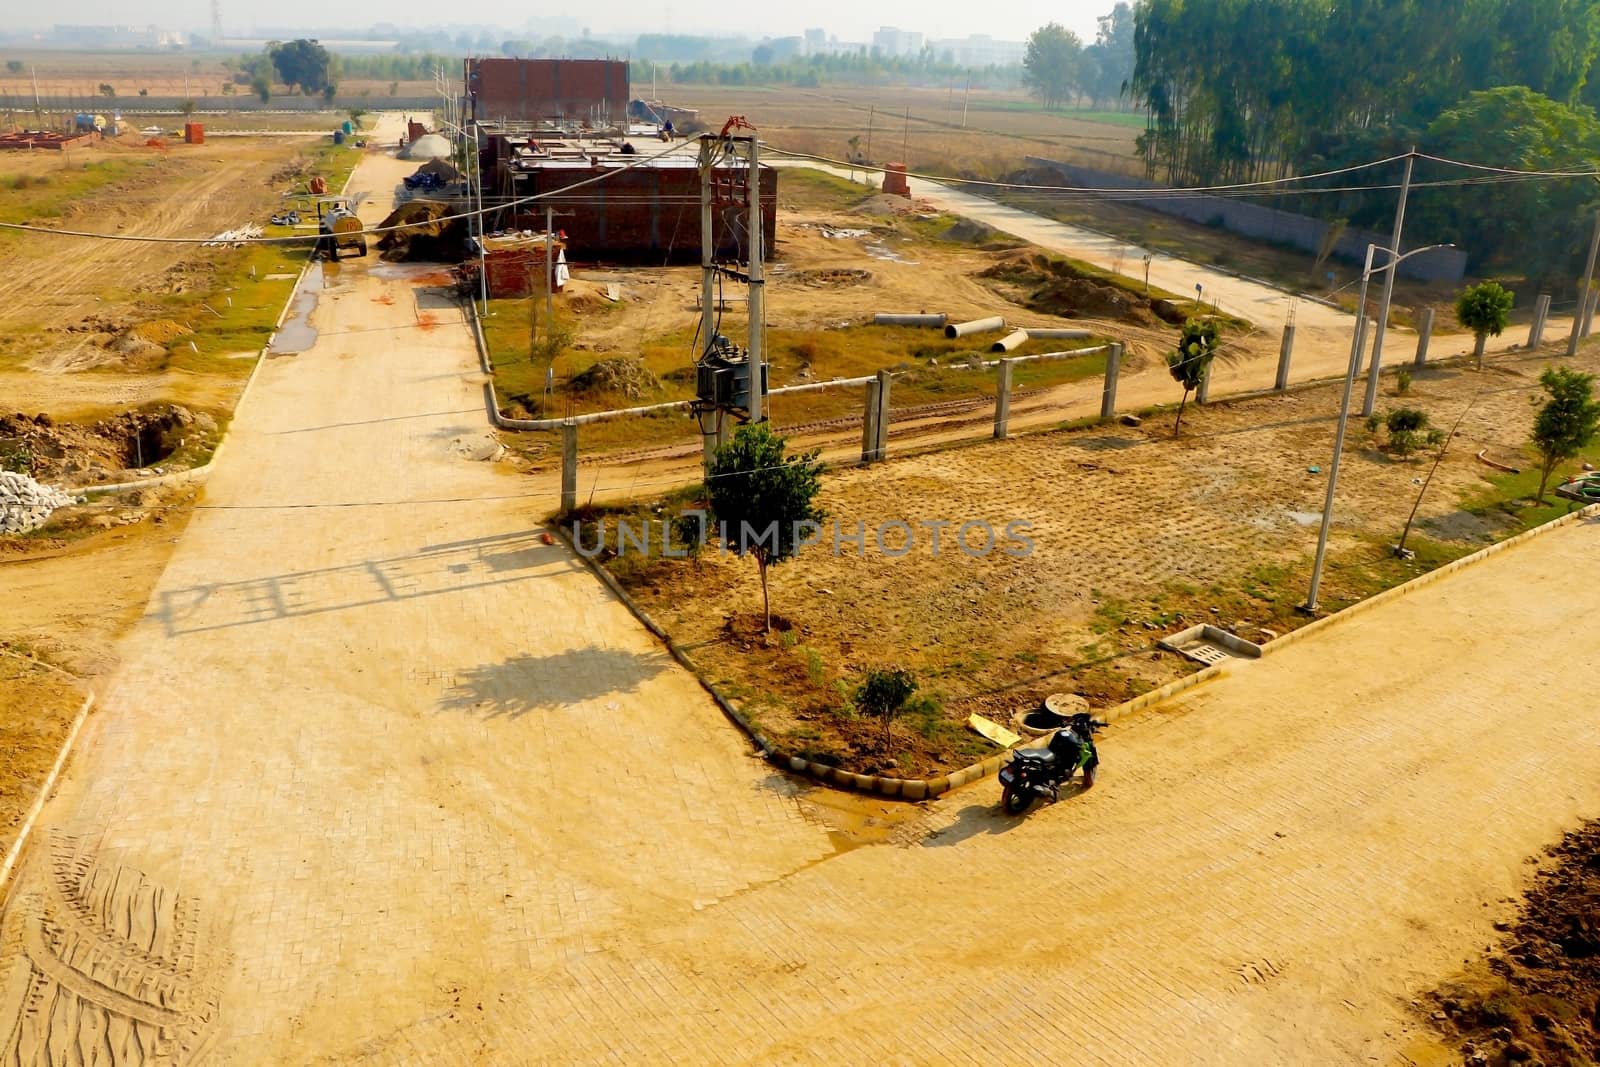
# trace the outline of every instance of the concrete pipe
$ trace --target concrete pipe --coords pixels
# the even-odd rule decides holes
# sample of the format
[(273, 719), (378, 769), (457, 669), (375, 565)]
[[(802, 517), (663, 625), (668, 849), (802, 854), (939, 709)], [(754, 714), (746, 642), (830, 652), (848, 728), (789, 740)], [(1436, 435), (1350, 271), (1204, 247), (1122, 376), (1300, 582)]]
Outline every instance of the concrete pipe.
[(1032, 339), (1089, 339), (1092, 335), (1092, 331), (1081, 329), (1057, 328), (1030, 328), (1025, 331), (1028, 337)]
[(1024, 330), (1017, 330), (992, 343), (991, 352), (1009, 352), (1023, 344), (1029, 339), (1029, 333)]
[(942, 328), (946, 325), (947, 316), (943, 314), (905, 314), (875, 313), (873, 319), (874, 325), (923, 327)]
[(962, 323), (954, 323), (945, 325), (944, 330), (946, 338), (957, 338), (979, 333), (996, 331), (1004, 329), (1005, 323), (1002, 316), (994, 316)]

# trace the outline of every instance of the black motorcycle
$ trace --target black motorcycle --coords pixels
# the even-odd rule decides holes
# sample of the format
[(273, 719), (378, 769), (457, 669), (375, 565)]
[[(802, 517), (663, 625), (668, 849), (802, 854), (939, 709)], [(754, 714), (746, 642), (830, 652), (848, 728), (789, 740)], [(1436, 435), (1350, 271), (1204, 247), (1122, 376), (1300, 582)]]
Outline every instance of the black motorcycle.
[(1084, 770), (1084, 790), (1094, 786), (1099, 760), (1093, 734), (1108, 724), (1094, 719), (1088, 713), (1078, 713), (1054, 733), (1044, 748), (1016, 749), (1011, 760), (1000, 770), (999, 779), (1003, 787), (1002, 806), (1005, 813), (1017, 815), (1023, 814), (1036, 798), (1047, 797), (1053, 802), (1059, 799), (1060, 787), (1070, 781), (1079, 768)]

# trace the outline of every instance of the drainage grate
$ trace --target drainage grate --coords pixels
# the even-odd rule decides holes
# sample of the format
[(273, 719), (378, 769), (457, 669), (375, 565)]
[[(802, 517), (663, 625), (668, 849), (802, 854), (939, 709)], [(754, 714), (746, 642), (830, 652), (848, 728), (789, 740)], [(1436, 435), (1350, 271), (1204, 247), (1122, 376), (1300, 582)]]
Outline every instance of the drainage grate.
[(1224, 649), (1208, 643), (1201, 643), (1181, 649), (1182, 654), (1207, 665), (1214, 665), (1230, 657), (1229, 653)]

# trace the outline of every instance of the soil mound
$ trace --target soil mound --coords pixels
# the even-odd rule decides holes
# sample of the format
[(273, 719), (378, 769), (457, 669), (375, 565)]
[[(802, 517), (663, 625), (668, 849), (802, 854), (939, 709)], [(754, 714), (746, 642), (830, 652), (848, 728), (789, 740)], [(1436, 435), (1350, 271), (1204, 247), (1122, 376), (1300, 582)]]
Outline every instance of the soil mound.
[(943, 235), (947, 240), (982, 245), (993, 243), (1001, 239), (1001, 234), (996, 230), (979, 221), (963, 218), (949, 228)]
[(640, 400), (659, 391), (661, 384), (657, 376), (639, 361), (623, 357), (610, 357), (599, 361), (573, 377), (570, 382), (571, 388), (579, 393), (590, 394), (607, 393), (621, 396), (634, 401)]
[(29, 416), (21, 413), (0, 417), (0, 458), (4, 458), (6, 467), (40, 480), (106, 481), (121, 470), (149, 468), (163, 462), (185, 446), (203, 447), (216, 440), (218, 424), (208, 413), (195, 413), (180, 405), (164, 405), (147, 410), (129, 411), (92, 424), (56, 422), (46, 415)]
[(420, 261), (439, 262), (458, 262), (467, 256), (468, 228), (452, 204), (438, 200), (414, 199), (400, 205), (383, 220), (379, 228), (385, 230), (378, 242), (382, 258), (389, 261), (410, 262)]
[(1114, 320), (1145, 326), (1153, 325), (1164, 317), (1157, 314), (1150, 299), (1104, 280), (1086, 274), (1064, 260), (1036, 253), (1006, 256), (977, 274), (979, 278), (997, 281), (1022, 291), (1020, 302), (1031, 310), (1063, 318), (1081, 317)]
[(167, 345), (183, 336), (193, 334), (192, 330), (185, 325), (170, 319), (157, 319), (134, 326), (128, 333), (138, 340), (160, 345)]
[(1490, 974), (1445, 987), (1434, 998), (1440, 1009), (1433, 1017), (1461, 1042), (1462, 1059), (1468, 1066), (1537, 1061), (1551, 1066), (1589, 1064), (1600, 1058), (1600, 821), (1568, 835), (1549, 852), (1557, 865), (1541, 872), (1526, 897), (1521, 916), (1509, 929), (1500, 950), (1486, 963)]

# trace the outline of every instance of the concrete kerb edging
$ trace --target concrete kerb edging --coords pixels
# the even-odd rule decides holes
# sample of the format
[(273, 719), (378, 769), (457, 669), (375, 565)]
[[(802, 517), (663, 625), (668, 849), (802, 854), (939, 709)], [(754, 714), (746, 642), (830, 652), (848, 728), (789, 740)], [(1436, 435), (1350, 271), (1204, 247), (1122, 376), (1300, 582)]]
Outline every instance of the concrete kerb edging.
[[(771, 764), (825, 784), (889, 797), (915, 801), (930, 799), (998, 772), (1006, 760), (1009, 750), (931, 780), (865, 775), (787, 754), (778, 749), (724, 696), (674, 640), (601, 564), (577, 551), (567, 530), (555, 523), (558, 536), (651, 633), (664, 644), (675, 660), (693, 675), (730, 721), (740, 728)], [(1225, 666), (1220, 664), (1207, 667), (1103, 712), (1102, 717), (1109, 722), (1222, 674)], [(1019, 747), (1037, 747), (1046, 741), (1041, 739)]]
[[(0, 906), (4, 905), (12, 874), (47, 800), (56, 786), (95, 699), (91, 690), (85, 694), (84, 700), (77, 712), (54, 762), (17, 832), (16, 837), (0, 865)], [(75, 686), (82, 686), (79, 681), (59, 669), (29, 657), (7, 652), (0, 652), (59, 673), (69, 678)]]
[[(560, 538), (651, 633), (665, 644), (672, 657), (692, 675), (728, 718), (744, 732), (771, 764), (828, 785), (912, 801), (930, 799), (998, 772), (1012, 749), (930, 780), (864, 775), (781, 752), (739, 712), (667, 633), (599, 563), (578, 553), (566, 529), (555, 525)], [(1424, 587), (1448, 575), (1537, 536), (1590, 515), (1600, 515), (1600, 505), (1590, 505), (1440, 567), (1277, 638), (1261, 646), (1266, 656), (1340, 621)], [(1225, 661), (1199, 670), (1097, 714), (1109, 723), (1168, 699), (1177, 694), (1227, 674), (1232, 663)], [(1018, 748), (1037, 747), (1047, 742), (1042, 737)]]
[(1317, 619), (1270, 641), (1262, 646), (1263, 653), (1268, 655), (1320, 631), (1328, 626), (1379, 605), (1408, 595), (1458, 571), (1529, 540), (1586, 517), (1600, 515), (1600, 504), (1586, 506), (1429, 571), (1401, 584), (1350, 605), (1334, 613)]
[(664, 644), (673, 658), (691, 674), (713, 699), (726, 716), (748, 735), (766, 758), (775, 760), (779, 755), (771, 744), (711, 683), (664, 629), (638, 604), (603, 566), (577, 550), (567, 530), (556, 523), (555, 528), (559, 537), (652, 634)]

